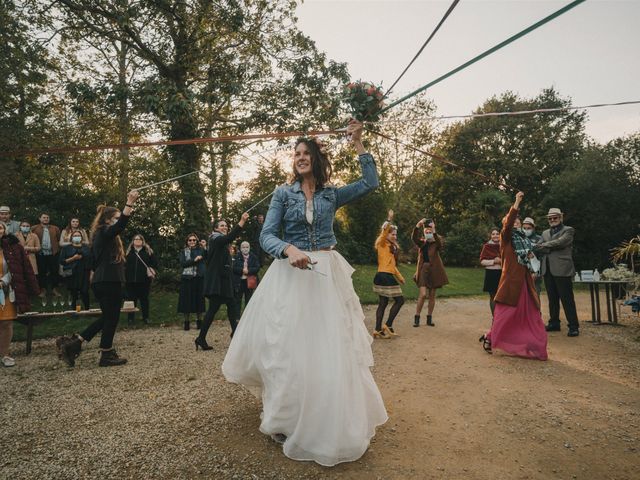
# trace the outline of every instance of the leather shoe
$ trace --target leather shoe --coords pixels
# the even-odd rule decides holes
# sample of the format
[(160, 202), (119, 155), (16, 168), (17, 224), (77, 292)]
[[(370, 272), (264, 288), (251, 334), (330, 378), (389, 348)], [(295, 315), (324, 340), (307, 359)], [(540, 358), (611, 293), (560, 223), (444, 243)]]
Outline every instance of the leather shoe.
[(548, 325), (545, 326), (545, 330), (548, 332), (561, 331), (561, 327), (559, 325), (557, 326), (548, 324)]
[(566, 335), (569, 337), (575, 337), (579, 336), (579, 330), (575, 329), (577, 330), (569, 330), (568, 334)]

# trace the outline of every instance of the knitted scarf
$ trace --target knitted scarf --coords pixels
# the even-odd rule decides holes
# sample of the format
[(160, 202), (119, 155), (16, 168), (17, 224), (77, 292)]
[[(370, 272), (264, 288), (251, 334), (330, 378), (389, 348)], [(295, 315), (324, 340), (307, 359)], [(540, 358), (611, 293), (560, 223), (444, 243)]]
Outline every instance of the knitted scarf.
[[(183, 268), (182, 274), (183, 276), (194, 277), (197, 275), (197, 265), (194, 265)], [(191, 250), (188, 246), (184, 249), (184, 253), (185, 259), (189, 259), (191, 256)]]
[(532, 243), (526, 235), (520, 231), (514, 228), (512, 231), (512, 235), (511, 239), (512, 245), (515, 251), (518, 263), (526, 267), (529, 271), (533, 272), (534, 270), (528, 254), (532, 252)]

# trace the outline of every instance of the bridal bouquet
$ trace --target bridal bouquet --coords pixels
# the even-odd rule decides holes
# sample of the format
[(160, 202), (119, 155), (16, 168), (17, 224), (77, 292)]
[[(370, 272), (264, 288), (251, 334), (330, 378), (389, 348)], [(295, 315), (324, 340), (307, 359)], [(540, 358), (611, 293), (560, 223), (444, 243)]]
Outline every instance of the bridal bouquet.
[(375, 121), (379, 120), (379, 116), (384, 104), (383, 99), (384, 95), (380, 87), (378, 87), (368, 82), (357, 81), (345, 85), (343, 93), (343, 98), (349, 105), (352, 111), (352, 117), (359, 121)]

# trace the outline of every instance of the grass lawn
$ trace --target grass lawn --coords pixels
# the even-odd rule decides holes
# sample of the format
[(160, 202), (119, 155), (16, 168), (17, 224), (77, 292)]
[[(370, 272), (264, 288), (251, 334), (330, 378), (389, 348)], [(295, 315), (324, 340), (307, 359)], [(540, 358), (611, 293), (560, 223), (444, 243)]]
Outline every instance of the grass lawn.
[[(446, 269), (450, 283), (438, 291), (438, 297), (445, 297), (477, 295), (483, 294), (482, 289), (484, 270), (480, 268), (459, 268), (451, 267)], [(152, 291), (150, 302), (150, 315), (151, 325), (156, 326), (179, 323), (183, 320), (176, 312), (178, 296), (178, 292), (157, 289)], [(43, 338), (76, 332), (81, 330), (96, 317), (80, 318), (67, 317), (47, 320), (34, 328), (34, 338)], [(378, 268), (374, 265), (356, 265), (353, 277), (354, 287), (363, 304), (377, 304), (377, 297), (372, 290), (372, 281)], [(415, 265), (401, 265), (400, 269), (407, 282), (403, 287), (404, 296), (408, 300), (415, 300), (418, 295), (418, 288), (412, 280), (412, 276), (415, 271)], [(26, 337), (26, 327), (14, 321), (14, 341), (24, 341)], [(145, 328), (138, 312), (135, 325), (128, 327), (126, 315), (121, 315), (121, 328)], [(217, 314), (216, 319), (226, 319), (226, 307), (223, 306)], [(37, 310), (42, 310), (39, 299), (34, 299), (33, 307)], [(92, 308), (98, 308), (97, 303), (92, 295)], [(47, 311), (51, 310), (50, 304)]]

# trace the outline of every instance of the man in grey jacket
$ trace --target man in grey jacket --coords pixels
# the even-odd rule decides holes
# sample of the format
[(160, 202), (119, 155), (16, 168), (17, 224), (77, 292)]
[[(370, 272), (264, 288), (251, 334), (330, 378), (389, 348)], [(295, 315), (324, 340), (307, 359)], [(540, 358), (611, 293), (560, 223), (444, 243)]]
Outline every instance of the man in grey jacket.
[(560, 321), (559, 317), (561, 300), (569, 326), (568, 336), (574, 337), (579, 335), (579, 325), (573, 291), (572, 278), (575, 272), (572, 256), (572, 248), (575, 230), (563, 224), (563, 214), (559, 208), (550, 208), (547, 217), (551, 228), (543, 232), (542, 241), (534, 246), (534, 253), (539, 254), (544, 254), (541, 269), (548, 297), (550, 318), (545, 330), (550, 331), (560, 331)]

